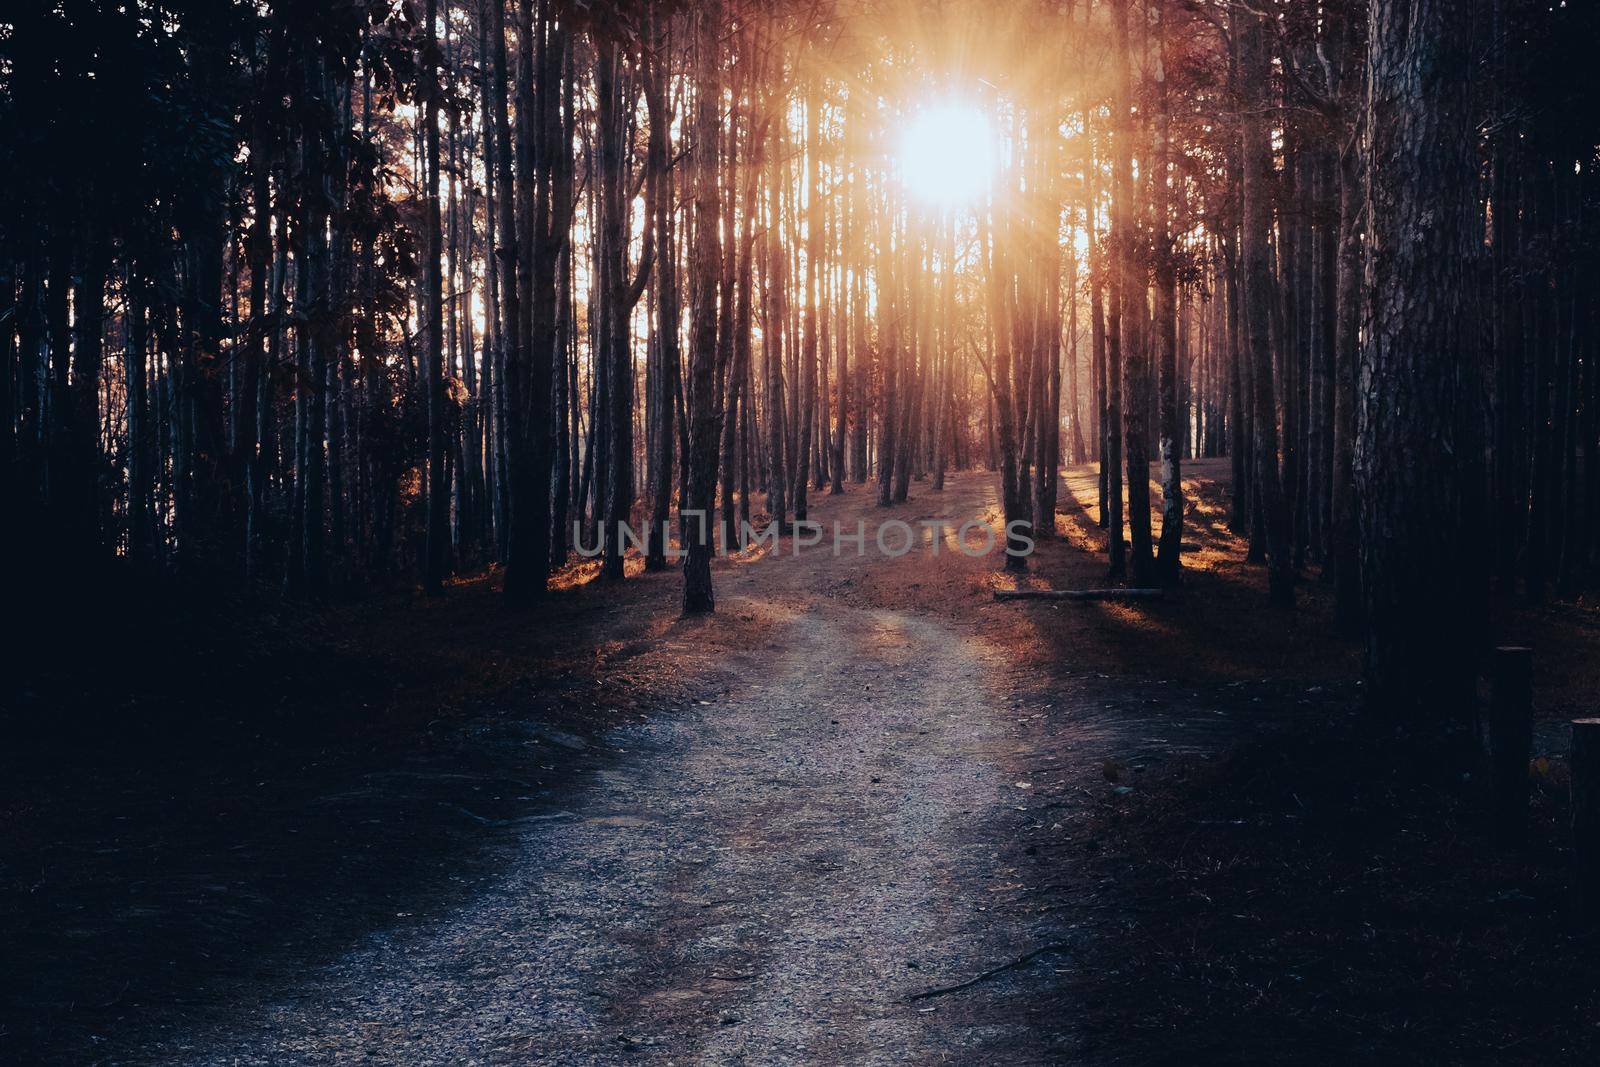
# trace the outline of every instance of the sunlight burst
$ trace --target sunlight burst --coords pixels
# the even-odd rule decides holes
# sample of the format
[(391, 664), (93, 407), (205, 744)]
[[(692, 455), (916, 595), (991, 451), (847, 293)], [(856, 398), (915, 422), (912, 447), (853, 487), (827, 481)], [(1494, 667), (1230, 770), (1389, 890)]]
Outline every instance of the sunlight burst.
[(995, 151), (986, 117), (976, 108), (965, 105), (946, 105), (922, 111), (913, 117), (904, 132), (901, 147), (901, 167), (908, 190), (920, 200), (944, 207), (966, 204), (978, 198), (988, 187)]

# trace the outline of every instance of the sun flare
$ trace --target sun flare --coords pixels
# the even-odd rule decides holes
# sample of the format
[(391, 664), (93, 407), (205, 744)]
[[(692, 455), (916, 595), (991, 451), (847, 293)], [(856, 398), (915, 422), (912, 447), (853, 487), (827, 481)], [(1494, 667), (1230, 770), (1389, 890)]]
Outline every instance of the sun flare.
[(981, 111), (968, 105), (946, 105), (923, 110), (912, 117), (903, 134), (900, 162), (906, 188), (919, 200), (943, 207), (965, 205), (977, 199), (988, 188), (995, 151), (987, 119)]

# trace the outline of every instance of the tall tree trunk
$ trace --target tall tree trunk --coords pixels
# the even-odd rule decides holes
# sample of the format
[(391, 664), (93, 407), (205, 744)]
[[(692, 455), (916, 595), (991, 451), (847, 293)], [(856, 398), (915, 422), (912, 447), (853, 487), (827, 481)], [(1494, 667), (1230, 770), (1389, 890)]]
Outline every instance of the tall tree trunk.
[(445, 463), (446, 397), (442, 348), (441, 214), (438, 193), (440, 137), (439, 132), (439, 57), (437, 35), (437, 0), (427, 0), (425, 11), (425, 40), (421, 61), (421, 88), (425, 142), (423, 216), (425, 247), (423, 269), (422, 324), (427, 402), (428, 465), (427, 470), (427, 538), (423, 584), (426, 595), (441, 596), (449, 564), (450, 545), (448, 480)]
[(1159, 355), (1159, 450), (1161, 469), (1162, 521), (1156, 575), (1163, 585), (1174, 585), (1179, 579), (1184, 507), (1181, 470), (1181, 446), (1178, 403), (1180, 389), (1177, 326), (1177, 287), (1171, 221), (1171, 147), (1170, 110), (1167, 97), (1165, 21), (1164, 10), (1158, 7), (1156, 57), (1157, 133), (1154, 164), (1155, 210), (1155, 329)]
[(818, 155), (820, 150), (820, 88), (814, 75), (805, 98), (806, 135), (806, 172), (809, 191), (809, 214), (806, 227), (807, 234), (803, 340), (799, 381), (798, 443), (796, 453), (798, 464), (795, 474), (793, 508), (796, 522), (806, 521), (808, 513), (808, 493), (811, 476), (813, 431), (818, 389), (818, 272), (823, 242), (821, 219), (822, 214)]
[(648, 570), (665, 570), (673, 480), (675, 402), (679, 377), (680, 326), (673, 197), (673, 179), (668, 164), (671, 153), (671, 116), (667, 100), (668, 72), (664, 46), (667, 40), (665, 15), (658, 11), (655, 31), (659, 55), (646, 74), (645, 91), (650, 125), (648, 152), (649, 181), (655, 182), (654, 217), (646, 222), (655, 227), (657, 249), (656, 298), (658, 358), (655, 435), (651, 493), (652, 509), (645, 564)]
[(1273, 380), (1272, 311), (1275, 302), (1270, 248), (1272, 163), (1267, 121), (1270, 57), (1267, 51), (1264, 16), (1242, 11), (1238, 15), (1242, 181), (1241, 186), (1242, 333), (1249, 363), (1253, 421), (1255, 479), (1266, 536), (1270, 595), (1273, 603), (1291, 607), (1294, 595), (1290, 553), (1289, 517), (1279, 477), (1278, 436)]
[(717, 448), (722, 414), (717, 405), (718, 363), (717, 300), (721, 267), (718, 137), (722, 89), (720, 44), (723, 21), (721, 0), (705, 0), (694, 10), (696, 94), (694, 117), (694, 237), (691, 363), (686, 406), (690, 425), (689, 475), (686, 509), (700, 513), (698, 521), (688, 523), (683, 608), (685, 614), (709, 613), (716, 609), (710, 569), (713, 550), (711, 522), (718, 467)]
[[(1128, 27), (1130, 0), (1113, 0), (1115, 103), (1113, 139), (1115, 173), (1113, 243), (1115, 248), (1113, 342), (1121, 368), (1122, 432), (1124, 437), (1131, 579), (1138, 585), (1148, 585), (1152, 578), (1149, 458), (1147, 430), (1149, 419), (1149, 354), (1145, 339), (1147, 280), (1132, 223), (1137, 195), (1132, 164), (1132, 151), (1135, 138), (1131, 81), (1129, 70), (1130, 47)], [(1120, 573), (1120, 526), (1113, 535), (1113, 573)]]
[(1369, 14), (1366, 124), (1370, 156), (1365, 192), (1367, 230), (1364, 288), (1368, 296), (1361, 364), (1355, 468), (1360, 503), (1363, 583), (1368, 623), (1366, 699), (1374, 706), (1410, 721), (1461, 721), (1471, 714), (1474, 614), (1484, 566), (1463, 549), (1463, 422), (1473, 411), (1459, 378), (1462, 362), (1471, 358), (1466, 271), (1476, 251), (1472, 240), (1476, 187), (1476, 143), (1469, 93), (1475, 61), (1471, 46), (1473, 23), (1463, 5), (1442, 0), (1373, 0)]

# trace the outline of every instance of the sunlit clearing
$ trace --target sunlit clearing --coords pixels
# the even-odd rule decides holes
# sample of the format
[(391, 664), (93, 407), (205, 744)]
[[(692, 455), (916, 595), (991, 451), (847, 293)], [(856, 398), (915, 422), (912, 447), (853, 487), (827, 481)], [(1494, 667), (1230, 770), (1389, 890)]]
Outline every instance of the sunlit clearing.
[(973, 201), (987, 189), (993, 162), (994, 149), (988, 124), (982, 112), (970, 106), (950, 105), (925, 110), (914, 116), (904, 132), (901, 148), (901, 166), (907, 188), (918, 199), (941, 206), (955, 206)]

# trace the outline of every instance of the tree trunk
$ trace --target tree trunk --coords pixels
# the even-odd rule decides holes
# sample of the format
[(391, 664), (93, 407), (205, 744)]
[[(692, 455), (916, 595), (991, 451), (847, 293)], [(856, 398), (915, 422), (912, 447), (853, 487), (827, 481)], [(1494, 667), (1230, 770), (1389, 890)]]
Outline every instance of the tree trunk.
[(445, 418), (446, 396), (442, 350), (441, 214), (438, 193), (439, 163), (439, 57), (436, 30), (437, 0), (427, 0), (425, 18), (425, 45), (420, 61), (425, 145), (423, 202), (424, 250), (421, 333), (423, 337), (427, 406), (427, 539), (423, 585), (426, 595), (441, 596), (448, 565), (450, 547), (448, 482), (445, 465)]
[(1365, 331), (1361, 362), (1355, 469), (1361, 514), (1362, 574), (1368, 625), (1366, 698), (1373, 706), (1410, 720), (1460, 720), (1471, 711), (1474, 593), (1484, 573), (1481, 561), (1463, 552), (1463, 420), (1472, 411), (1457, 375), (1468, 357), (1466, 266), (1472, 261), (1476, 179), (1476, 141), (1469, 95), (1475, 61), (1470, 47), (1472, 23), (1462, 5), (1443, 0), (1374, 0), (1369, 15), (1367, 130), (1370, 156), (1366, 188)]
[(1155, 573), (1161, 585), (1175, 585), (1179, 579), (1184, 507), (1181, 473), (1181, 440), (1179, 434), (1178, 391), (1177, 285), (1171, 224), (1171, 132), (1165, 68), (1165, 16), (1158, 8), (1156, 86), (1158, 113), (1154, 179), (1157, 247), (1155, 254), (1155, 326), (1159, 355), (1159, 451), (1161, 468), (1162, 524)]
[(1290, 555), (1289, 517), (1279, 477), (1277, 420), (1273, 384), (1272, 317), (1274, 301), (1270, 246), (1272, 161), (1267, 121), (1270, 56), (1267, 51), (1263, 17), (1247, 12), (1238, 15), (1242, 181), (1241, 188), (1242, 332), (1250, 368), (1255, 478), (1265, 532), (1271, 600), (1277, 605), (1292, 606), (1294, 595)]
[(691, 360), (687, 412), (691, 424), (687, 509), (699, 512), (698, 521), (688, 523), (683, 608), (685, 614), (709, 613), (716, 609), (710, 570), (713, 547), (710, 522), (717, 479), (717, 448), (722, 414), (716, 398), (718, 375), (717, 299), (721, 265), (718, 141), (721, 88), (720, 43), (723, 19), (720, 0), (705, 0), (694, 10), (696, 90), (694, 121), (695, 182), (694, 187), (694, 239)]

